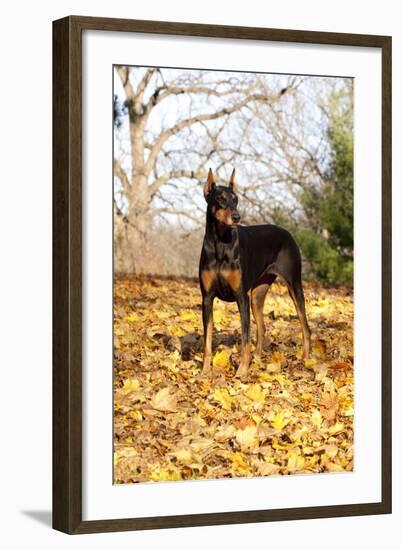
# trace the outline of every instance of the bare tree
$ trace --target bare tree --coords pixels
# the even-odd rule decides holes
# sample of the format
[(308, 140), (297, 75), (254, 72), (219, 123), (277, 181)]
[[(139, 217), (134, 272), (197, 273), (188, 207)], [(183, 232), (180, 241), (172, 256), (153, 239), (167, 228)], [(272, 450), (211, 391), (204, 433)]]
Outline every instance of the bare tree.
[(182, 187), (176, 184), (183, 181), (201, 182), (206, 176), (208, 162), (218, 163), (217, 170), (231, 161), (240, 148), (244, 133), (240, 118), (232, 124), (237, 137), (235, 149), (229, 154), (223, 154), (229, 150), (222, 146), (222, 136), (227, 134), (228, 122), (248, 109), (251, 118), (257, 105), (271, 106), (279, 102), (295, 88), (296, 79), (288, 79), (284, 87), (269, 88), (266, 80), (255, 74), (239, 73), (221, 73), (206, 71), (185, 71), (119, 66), (116, 70), (125, 95), (124, 106), (128, 118), (129, 147), (125, 154), (121, 154), (114, 159), (114, 173), (118, 183), (115, 199), (115, 227), (116, 251), (125, 251), (116, 258), (116, 269), (129, 271), (140, 269), (135, 251), (145, 246), (152, 220), (157, 216), (166, 219), (172, 215), (198, 222), (200, 205), (193, 201), (191, 210), (188, 209), (187, 195), (195, 193), (192, 185), (185, 188), (183, 201)]

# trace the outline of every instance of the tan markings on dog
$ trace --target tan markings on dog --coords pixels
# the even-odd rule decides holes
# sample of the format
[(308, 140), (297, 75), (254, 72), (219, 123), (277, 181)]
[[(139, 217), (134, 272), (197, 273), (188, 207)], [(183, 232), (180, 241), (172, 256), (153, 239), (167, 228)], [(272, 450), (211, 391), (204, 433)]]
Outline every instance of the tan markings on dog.
[(204, 354), (205, 358), (210, 357), (212, 349), (212, 339), (213, 323), (212, 319), (210, 319), (207, 325), (206, 329), (206, 333), (204, 336)]
[(263, 312), (264, 303), (265, 297), (270, 285), (266, 284), (263, 284), (251, 290), (251, 307), (254, 318), (256, 323), (257, 329), (257, 335), (256, 354), (260, 356), (263, 350), (265, 335), (265, 330)]
[(240, 364), (235, 375), (236, 378), (240, 378), (242, 380), (246, 380), (248, 371), (248, 367), (250, 362), (250, 347), (249, 343), (244, 343), (241, 347), (241, 355)]
[(216, 219), (220, 222), (224, 224), (229, 226), (233, 225), (232, 218), (232, 213), (231, 209), (227, 208), (223, 209), (217, 209), (214, 214)]
[(234, 290), (238, 290), (239, 287), (241, 283), (241, 273), (239, 269), (236, 269), (232, 270), (224, 270), (221, 272), (222, 276), (226, 279), (230, 287)]
[(210, 292), (209, 291), (216, 277), (216, 272), (211, 270), (205, 270), (201, 271), (201, 280), (204, 288), (206, 292)]
[(242, 347), (241, 352), (241, 358), (240, 362), (248, 367), (250, 360), (250, 345), (249, 343), (245, 343)]
[(202, 375), (206, 375), (210, 374), (211, 370), (212, 345), (212, 340), (213, 322), (212, 318), (210, 318), (206, 327), (206, 331), (204, 335), (204, 341), (203, 360), (203, 364)]

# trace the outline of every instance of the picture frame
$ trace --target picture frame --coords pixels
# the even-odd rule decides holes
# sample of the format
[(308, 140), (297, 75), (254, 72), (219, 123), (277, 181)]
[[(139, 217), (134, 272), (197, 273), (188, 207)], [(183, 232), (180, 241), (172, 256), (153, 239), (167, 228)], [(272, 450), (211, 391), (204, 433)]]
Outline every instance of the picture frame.
[[(53, 22), (53, 528), (71, 534), (215, 525), (382, 514), (391, 513), (391, 247), (391, 37), (354, 34), (183, 23), (70, 16)], [(381, 121), (382, 125), (381, 148), (381, 196), (382, 200), (381, 269), (381, 448), (376, 451), (381, 453), (381, 497), (380, 501), (324, 506), (290, 507), (278, 508), (149, 517), (83, 519), (82, 508), (83, 465), (82, 448), (82, 421), (84, 408), (82, 387), (83, 371), (83, 336), (82, 305), (84, 298), (82, 280), (83, 252), (82, 241), (83, 221), (82, 132), (82, 36), (84, 31), (94, 31), (151, 34), (177, 36), (260, 41), (295, 44), (305, 44), (372, 48), (381, 52)]]

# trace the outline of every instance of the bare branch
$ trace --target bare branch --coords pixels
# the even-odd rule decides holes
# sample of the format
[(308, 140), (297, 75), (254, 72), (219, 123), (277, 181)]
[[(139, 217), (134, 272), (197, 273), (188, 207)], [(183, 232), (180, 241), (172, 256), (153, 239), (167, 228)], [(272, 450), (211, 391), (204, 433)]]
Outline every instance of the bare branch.
[(130, 186), (129, 179), (127, 175), (123, 169), (118, 159), (114, 159), (114, 175), (118, 177), (125, 193), (130, 189)]
[(153, 75), (156, 71), (156, 69), (155, 68), (151, 68), (149, 69), (148, 69), (138, 85), (136, 93), (139, 99), (142, 99), (143, 94)]
[(129, 79), (129, 68), (125, 66), (117, 66), (116, 69), (117, 72), (120, 77), (124, 90), (126, 97), (127, 101), (134, 101), (135, 94), (131, 83)]
[(167, 130), (161, 133), (154, 144), (145, 165), (145, 169), (146, 173), (150, 173), (163, 145), (169, 138), (183, 129), (189, 127), (194, 124), (204, 121), (211, 121), (231, 114), (238, 111), (253, 101), (269, 103), (280, 98), (283, 94), (280, 92), (274, 95), (258, 94), (251, 94), (247, 96), (239, 102), (213, 113), (201, 114), (183, 120)]
[(153, 181), (149, 188), (150, 196), (153, 197), (160, 187), (167, 182), (172, 179), (181, 178), (187, 178), (200, 180), (206, 178), (208, 172), (204, 171), (175, 170), (164, 174)]
[(152, 216), (155, 216), (163, 214), (168, 214), (178, 216), (178, 215), (183, 216), (193, 221), (197, 224), (199, 225), (204, 222), (202, 221), (204, 220), (199, 217), (197, 217), (193, 215), (189, 212), (184, 210), (180, 210), (165, 208), (158, 208), (152, 210)]

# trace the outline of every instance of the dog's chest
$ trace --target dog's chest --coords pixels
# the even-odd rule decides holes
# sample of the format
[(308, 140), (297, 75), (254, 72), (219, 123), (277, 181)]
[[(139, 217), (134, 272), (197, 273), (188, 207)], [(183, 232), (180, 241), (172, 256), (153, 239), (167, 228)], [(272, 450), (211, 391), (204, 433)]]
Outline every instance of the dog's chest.
[(236, 263), (223, 263), (216, 268), (216, 275), (215, 288), (217, 297), (225, 301), (236, 301), (236, 296), (241, 286), (241, 271), (239, 265)]

